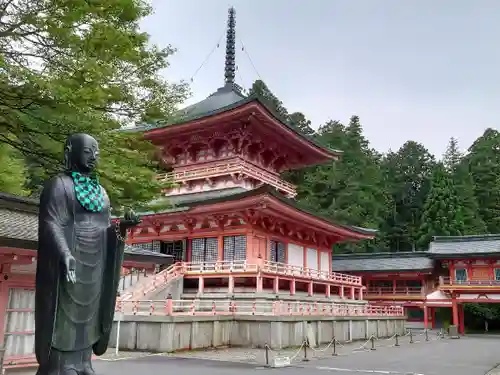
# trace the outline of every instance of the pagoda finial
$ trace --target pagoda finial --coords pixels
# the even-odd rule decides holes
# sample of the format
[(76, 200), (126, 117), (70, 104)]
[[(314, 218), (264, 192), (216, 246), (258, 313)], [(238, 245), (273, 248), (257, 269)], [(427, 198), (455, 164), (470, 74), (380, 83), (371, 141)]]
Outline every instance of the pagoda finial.
[(236, 24), (235, 16), (236, 14), (234, 7), (230, 7), (228, 11), (227, 33), (226, 38), (226, 45), (225, 68), (225, 81), (226, 85), (230, 85), (234, 84), (235, 78), (236, 63), (235, 62), (235, 46), (236, 42), (235, 38), (236, 32), (235, 28)]

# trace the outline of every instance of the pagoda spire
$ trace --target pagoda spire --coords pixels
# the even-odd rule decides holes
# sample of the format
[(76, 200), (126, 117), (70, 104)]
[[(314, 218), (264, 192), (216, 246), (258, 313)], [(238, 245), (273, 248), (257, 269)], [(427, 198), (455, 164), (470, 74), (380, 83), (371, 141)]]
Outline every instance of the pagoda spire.
[(226, 40), (225, 72), (225, 83), (227, 86), (234, 85), (235, 81), (235, 76), (236, 64), (235, 60), (236, 38), (235, 40), (236, 32), (235, 28), (236, 26), (236, 22), (235, 17), (236, 13), (234, 7), (230, 7), (228, 11), (227, 31)]

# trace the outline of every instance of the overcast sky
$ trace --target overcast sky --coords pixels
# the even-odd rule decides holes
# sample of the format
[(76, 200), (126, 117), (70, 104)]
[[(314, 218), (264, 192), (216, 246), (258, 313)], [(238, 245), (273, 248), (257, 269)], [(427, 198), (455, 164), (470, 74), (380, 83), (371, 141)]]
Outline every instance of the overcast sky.
[[(396, 150), (408, 139), (421, 142), (438, 157), (443, 153), (450, 136), (458, 138), (461, 148), (466, 149), (487, 127), (500, 128), (500, 0), (229, 0), (151, 0), (156, 13), (143, 23), (143, 29), (150, 34), (154, 43), (164, 46), (170, 44), (179, 49), (165, 74), (171, 80), (189, 80), (220, 39), (220, 46), (196, 75), (191, 85), (193, 96), (188, 103), (201, 100), (222, 85), (227, 9), (231, 4), (236, 8), (238, 84), (248, 89), (255, 79), (262, 78), (290, 111), (301, 111), (312, 121), (315, 128), (330, 119), (346, 122), (354, 114), (360, 116), (367, 138), (378, 151)], [(254, 65), (241, 49), (242, 42)]]

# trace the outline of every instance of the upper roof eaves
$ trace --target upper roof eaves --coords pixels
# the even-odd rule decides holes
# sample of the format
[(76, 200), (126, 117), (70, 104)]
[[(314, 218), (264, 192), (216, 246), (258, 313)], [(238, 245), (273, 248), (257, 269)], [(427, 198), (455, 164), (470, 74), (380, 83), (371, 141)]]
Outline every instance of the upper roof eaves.
[(430, 244), (429, 249), (429, 253), (436, 257), (440, 257), (453, 256), (458, 257), (462, 256), (465, 257), (475, 255), (500, 255), (500, 234), (489, 234), (487, 235), (453, 236), (436, 236)]
[(173, 119), (168, 122), (159, 124), (146, 124), (131, 128), (122, 129), (121, 131), (128, 132), (146, 132), (151, 130), (174, 126), (182, 125), (192, 121), (222, 113), (242, 106), (253, 101), (257, 102), (263, 107), (278, 121), (301, 137), (307, 140), (317, 147), (338, 155), (342, 154), (341, 150), (332, 149), (323, 144), (313, 137), (305, 134), (301, 131), (293, 124), (283, 118), (266, 104), (264, 99), (255, 93), (246, 97), (236, 88), (231, 85), (222, 87), (202, 101), (189, 106), (177, 112)]

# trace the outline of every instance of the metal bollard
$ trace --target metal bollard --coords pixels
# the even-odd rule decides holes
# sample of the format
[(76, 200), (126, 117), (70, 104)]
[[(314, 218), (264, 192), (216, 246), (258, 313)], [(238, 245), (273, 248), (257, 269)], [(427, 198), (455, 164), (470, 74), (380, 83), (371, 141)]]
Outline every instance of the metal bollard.
[(429, 341), (428, 331), (426, 328), (425, 333), (425, 341)]
[(395, 335), (395, 346), (398, 347), (400, 346), (399, 341), (399, 335), (397, 332)]
[(374, 342), (375, 340), (374, 336), (372, 335), (370, 339), (371, 341), (371, 349), (369, 349), (373, 351), (376, 350)]
[(265, 365), (266, 367), (270, 367), (269, 362), (269, 347), (267, 343), (265, 345), (265, 360), (266, 364)]
[(336, 341), (337, 341), (334, 335), (333, 340), (333, 351), (332, 356), (336, 356), (338, 355), (336, 351)]
[(308, 339), (306, 339), (304, 345), (304, 357), (302, 361), (306, 362), (310, 360), (307, 357), (307, 347), (309, 346), (309, 342)]
[(413, 334), (411, 328), (409, 332), (410, 334), (410, 342), (408, 343), (412, 344), (414, 343), (413, 338)]

